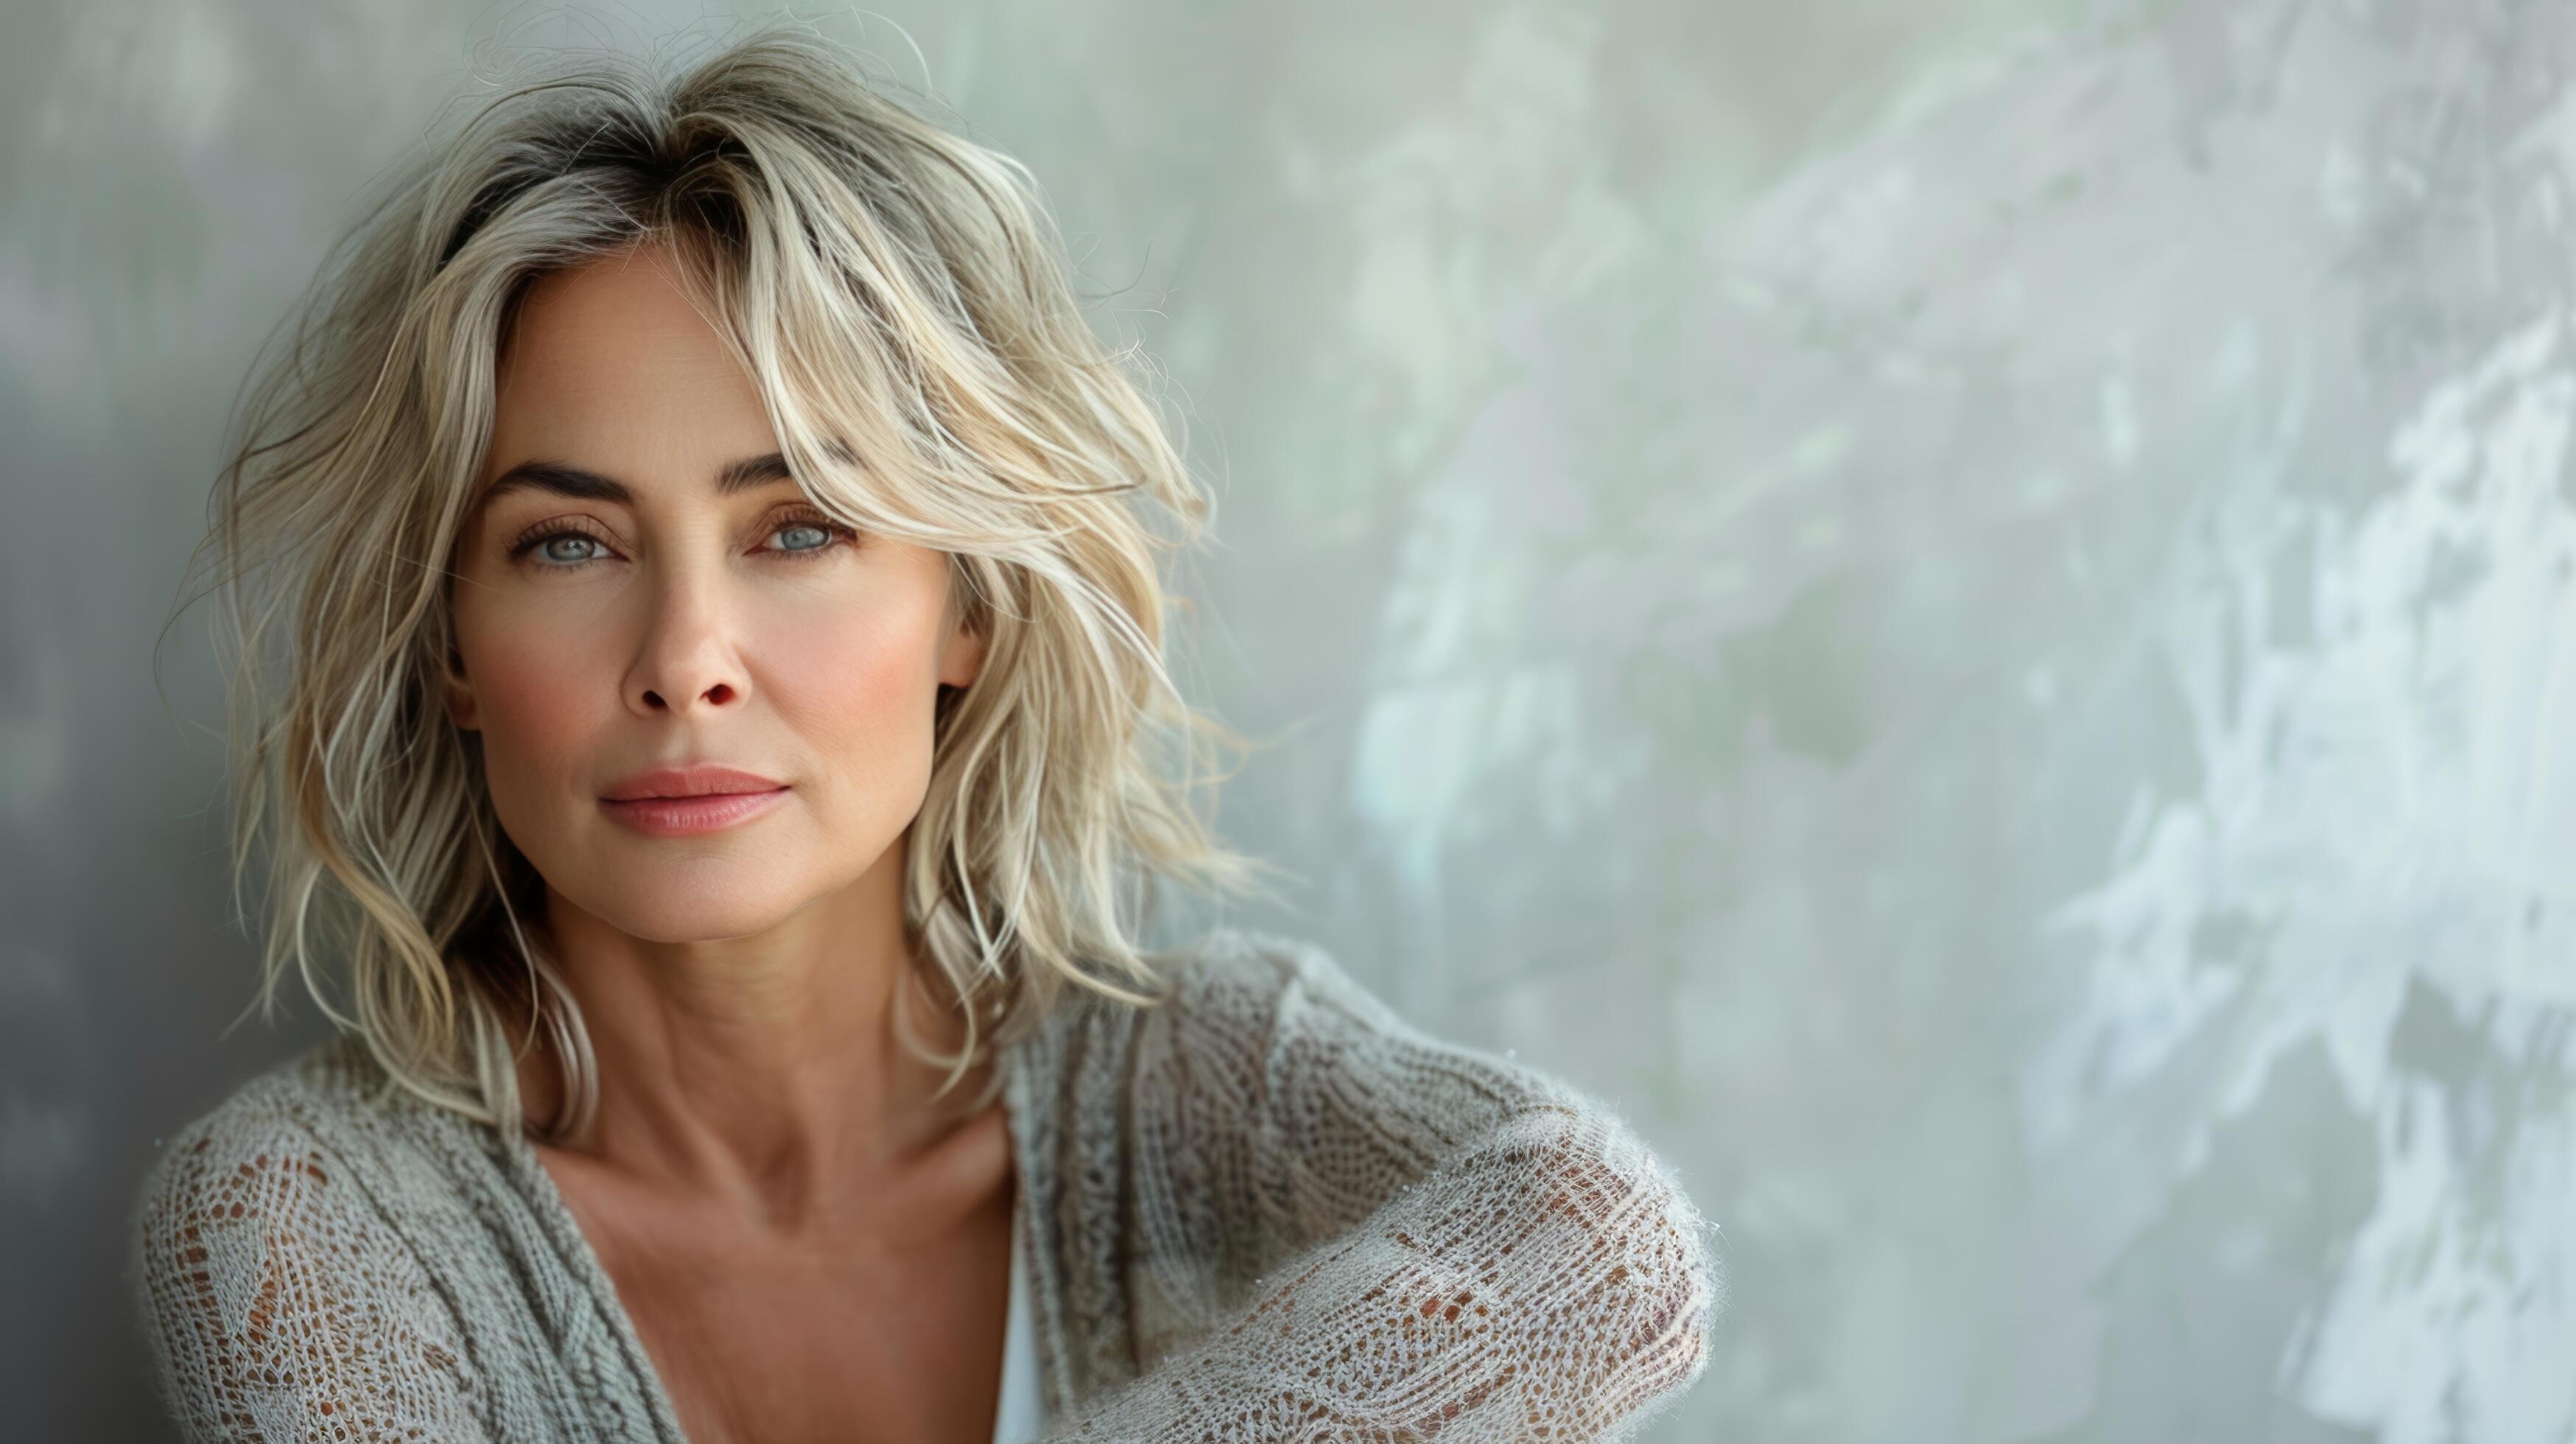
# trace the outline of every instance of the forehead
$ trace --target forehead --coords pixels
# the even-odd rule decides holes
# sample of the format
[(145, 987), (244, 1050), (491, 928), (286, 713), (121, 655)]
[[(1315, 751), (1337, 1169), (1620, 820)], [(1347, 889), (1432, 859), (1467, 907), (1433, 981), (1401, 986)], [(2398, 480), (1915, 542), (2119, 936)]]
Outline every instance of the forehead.
[(671, 258), (651, 248), (641, 248), (539, 278), (523, 298), (497, 367), (492, 443), (482, 474), (484, 481), (524, 461), (551, 461), (627, 477), (642, 490), (682, 484), (703, 492), (705, 476), (728, 461), (777, 449), (760, 395), (715, 328), (680, 288)]

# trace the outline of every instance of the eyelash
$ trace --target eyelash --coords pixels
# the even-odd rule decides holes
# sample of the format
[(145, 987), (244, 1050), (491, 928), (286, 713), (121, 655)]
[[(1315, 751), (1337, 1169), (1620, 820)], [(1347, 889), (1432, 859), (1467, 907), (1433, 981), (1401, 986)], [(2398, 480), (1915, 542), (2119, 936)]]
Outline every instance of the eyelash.
[[(507, 552), (508, 559), (516, 563), (550, 542), (563, 537), (579, 537), (607, 547), (610, 543), (590, 529), (564, 522), (546, 522), (512, 542)], [(808, 527), (829, 532), (836, 541), (856, 542), (859, 536), (855, 529), (836, 522), (818, 512), (807, 510), (786, 514), (769, 527), (766, 536), (791, 528)], [(576, 561), (538, 560), (538, 569), (566, 572), (582, 569), (604, 558), (595, 556)], [(828, 545), (774, 552), (773, 554), (801, 560), (831, 552), (835, 547)]]

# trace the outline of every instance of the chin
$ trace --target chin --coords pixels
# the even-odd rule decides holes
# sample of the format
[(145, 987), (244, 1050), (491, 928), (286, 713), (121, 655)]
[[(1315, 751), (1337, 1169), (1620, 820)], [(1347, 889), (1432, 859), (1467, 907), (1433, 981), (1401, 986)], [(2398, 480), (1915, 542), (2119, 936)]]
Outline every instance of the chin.
[(739, 899), (677, 901), (637, 898), (628, 906), (598, 914), (602, 919), (629, 936), (648, 942), (678, 944), (720, 941), (759, 934), (785, 920), (802, 906), (804, 899), (784, 900), (773, 905), (766, 899)]
[(586, 896), (563, 889), (572, 900), (602, 921), (632, 937), (661, 944), (712, 941), (759, 934), (789, 917), (814, 900), (817, 890), (804, 884), (800, 869), (783, 868), (766, 859), (754, 857), (699, 857), (619, 863), (610, 876), (598, 878)]

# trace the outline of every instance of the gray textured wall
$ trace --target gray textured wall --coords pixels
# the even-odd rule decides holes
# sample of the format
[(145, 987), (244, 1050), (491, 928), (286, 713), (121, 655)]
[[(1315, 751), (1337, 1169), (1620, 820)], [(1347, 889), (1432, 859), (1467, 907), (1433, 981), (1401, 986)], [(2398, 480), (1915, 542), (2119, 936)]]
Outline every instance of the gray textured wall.
[[(1654, 1437), (1780, 1441), (2566, 1440), (2576, 1436), (2576, 967), (2576, 663), (2576, 492), (2568, 485), (2576, 358), (2567, 241), (2576, 205), (2576, 6), (2487, 0), (1626, 0), (1596, 4), (885, 3), (879, 20), (832, 24), (911, 68), (1044, 179), (1112, 324), (1135, 327), (1184, 391), (1223, 505), (1190, 687), (1272, 746), (1229, 794), (1226, 830), (1312, 878), (1299, 928), (1429, 1027), (1545, 1065), (1623, 1106), (1725, 1228), (1735, 1296), (1705, 1381)], [(249, 943), (227, 925), (212, 677), (197, 613), (149, 667), (243, 366), (359, 193), (518, 12), (430, 4), (56, 3), (0, 18), (0, 902), (0, 1413), (32, 1439), (160, 1437), (117, 1266), (124, 1210), (155, 1138), (312, 1033), (225, 1027), (248, 996)], [(632, 45), (698, 5), (593, 9), (598, 39)]]

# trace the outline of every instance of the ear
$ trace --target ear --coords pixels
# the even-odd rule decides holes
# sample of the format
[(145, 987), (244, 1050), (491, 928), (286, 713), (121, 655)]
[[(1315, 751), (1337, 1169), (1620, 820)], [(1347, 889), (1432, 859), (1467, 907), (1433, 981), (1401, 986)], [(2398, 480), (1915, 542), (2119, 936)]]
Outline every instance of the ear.
[(987, 636), (970, 628), (960, 619), (944, 640), (941, 652), (938, 679), (941, 683), (962, 688), (969, 686), (979, 676), (987, 645)]
[(461, 660), (452, 652), (440, 683), (443, 702), (451, 719), (460, 730), (475, 731), (480, 729), (479, 710), (471, 684), (463, 675)]

